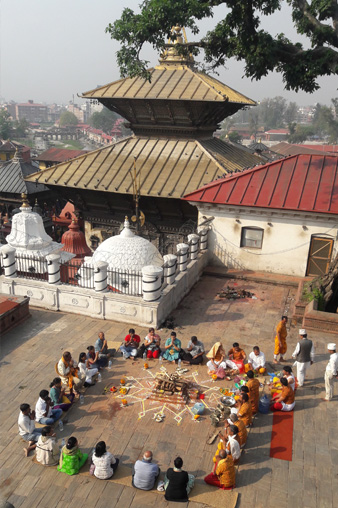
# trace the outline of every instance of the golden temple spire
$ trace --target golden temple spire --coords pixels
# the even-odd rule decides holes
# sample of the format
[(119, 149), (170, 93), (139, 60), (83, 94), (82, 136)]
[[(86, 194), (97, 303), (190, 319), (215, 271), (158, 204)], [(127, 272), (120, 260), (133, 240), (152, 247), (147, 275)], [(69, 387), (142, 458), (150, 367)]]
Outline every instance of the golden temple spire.
[(26, 193), (22, 193), (21, 196), (22, 200), (23, 198), (23, 204), (22, 202), (21, 208), (30, 208), (29, 201), (28, 203), (27, 195)]
[(178, 25), (175, 25), (171, 31), (174, 36), (175, 34), (174, 41), (170, 36), (168, 40), (167, 47), (160, 56), (159, 61), (161, 65), (172, 64), (179, 64), (186, 65), (191, 64), (195, 61), (191, 53), (187, 54), (181, 54), (176, 47), (174, 46), (178, 44), (183, 46), (188, 44), (185, 28)]

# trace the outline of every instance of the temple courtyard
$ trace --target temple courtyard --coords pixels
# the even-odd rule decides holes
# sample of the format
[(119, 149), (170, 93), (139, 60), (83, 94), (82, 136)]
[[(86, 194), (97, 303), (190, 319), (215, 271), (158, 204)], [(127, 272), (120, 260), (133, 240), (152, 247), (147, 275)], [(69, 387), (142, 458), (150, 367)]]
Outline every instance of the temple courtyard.
[[(143, 340), (148, 330), (133, 325), (99, 320), (71, 314), (55, 313), (31, 308), (31, 318), (1, 338), (1, 423), (0, 460), (1, 466), (0, 495), (18, 508), (62, 508), (78, 506), (85, 508), (131, 508), (176, 506), (165, 501), (163, 494), (156, 491), (145, 492), (132, 488), (127, 472), (146, 449), (152, 450), (162, 472), (173, 465), (173, 459), (178, 455), (182, 456), (185, 469), (196, 476), (199, 492), (203, 491), (202, 479), (213, 468), (212, 460), (217, 444), (207, 445), (207, 439), (213, 431), (208, 412), (197, 423), (187, 408), (169, 408), (146, 398), (152, 379), (161, 367), (157, 359), (149, 361), (149, 370), (144, 370), (142, 360), (126, 360), (117, 352), (111, 370), (103, 369), (102, 382), (85, 390), (83, 405), (78, 402), (69, 410), (63, 432), (57, 428), (58, 443), (72, 435), (78, 438), (80, 449), (90, 454), (98, 440), (106, 441), (108, 450), (120, 458), (121, 473), (107, 482), (88, 476), (88, 463), (80, 475), (70, 476), (37, 464), (23, 453), (24, 444), (19, 438), (17, 424), (20, 404), (26, 402), (34, 408), (40, 389), (49, 389), (49, 384), (56, 375), (55, 365), (64, 350), (70, 350), (76, 360), (80, 352), (94, 344), (99, 331), (104, 331), (110, 346), (117, 349), (132, 326)], [(201, 508), (205, 506), (272, 508), (332, 508), (338, 497), (338, 438), (337, 431), (338, 383), (333, 401), (327, 404), (320, 399), (324, 396), (324, 373), (328, 358), (326, 344), (335, 340), (334, 336), (307, 332), (316, 345), (316, 361), (309, 371), (305, 386), (297, 390), (294, 423), (292, 462), (270, 458), (272, 413), (256, 417), (237, 471), (236, 488), (233, 492), (218, 492), (211, 504), (202, 496), (190, 496), (189, 508)], [(254, 345), (259, 345), (269, 363), (268, 372), (272, 368), (275, 328), (282, 314), (292, 315), (296, 288), (282, 283), (281, 276), (278, 285), (203, 276), (173, 314), (177, 334), (184, 348), (193, 334), (203, 341), (206, 351), (217, 341), (221, 340), (227, 352), (234, 341), (238, 341), (248, 355)], [(211, 382), (205, 365), (189, 367), (186, 375), (209, 390), (208, 405), (215, 405), (224, 381)], [(109, 392), (104, 394), (104, 386), (119, 385), (121, 377), (133, 385), (128, 395), (129, 407), (121, 408), (121, 398)], [(256, 299), (227, 300), (218, 298), (217, 293), (228, 286), (253, 292)], [(292, 365), (291, 355), (298, 340), (298, 326), (292, 326), (289, 319), (287, 364)], [(159, 332), (163, 346), (171, 331), (163, 327)], [(153, 415), (161, 410), (165, 416), (164, 421), (156, 423)], [(171, 371), (174, 367), (162, 364)]]

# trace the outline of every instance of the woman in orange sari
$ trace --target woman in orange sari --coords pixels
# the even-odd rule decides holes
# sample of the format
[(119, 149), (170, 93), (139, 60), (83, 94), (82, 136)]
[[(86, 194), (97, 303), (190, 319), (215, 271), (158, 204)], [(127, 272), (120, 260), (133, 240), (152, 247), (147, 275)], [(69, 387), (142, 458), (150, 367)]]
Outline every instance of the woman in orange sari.
[(287, 335), (286, 324), (288, 320), (287, 316), (282, 316), (281, 320), (277, 327), (276, 332), (275, 340), (274, 359), (274, 363), (277, 364), (278, 362), (278, 355), (280, 355), (280, 359), (279, 360), (280, 362), (284, 361), (283, 355), (286, 353), (287, 349), (287, 345), (286, 341)]
[(70, 352), (66, 351), (61, 358), (57, 365), (57, 372), (61, 379), (64, 384), (68, 385), (70, 393), (78, 393), (78, 390), (83, 386), (83, 380), (78, 378), (78, 368), (74, 367), (74, 362), (70, 353)]

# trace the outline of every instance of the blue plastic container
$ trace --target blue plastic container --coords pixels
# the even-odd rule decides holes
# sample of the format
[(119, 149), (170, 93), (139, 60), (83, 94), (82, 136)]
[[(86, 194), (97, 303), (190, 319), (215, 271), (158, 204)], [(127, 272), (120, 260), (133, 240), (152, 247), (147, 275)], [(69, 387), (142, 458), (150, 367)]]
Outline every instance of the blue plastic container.
[(266, 396), (268, 395), (263, 395), (260, 400), (259, 403), (259, 412), (263, 414), (268, 414), (270, 409), (270, 402), (268, 397)]

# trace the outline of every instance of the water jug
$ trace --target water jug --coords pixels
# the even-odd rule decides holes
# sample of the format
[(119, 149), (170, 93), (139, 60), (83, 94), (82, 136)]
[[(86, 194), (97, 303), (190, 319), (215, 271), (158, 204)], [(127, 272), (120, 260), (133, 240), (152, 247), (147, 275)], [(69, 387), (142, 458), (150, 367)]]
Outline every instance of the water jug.
[(259, 402), (259, 412), (263, 414), (265, 414), (269, 413), (270, 406), (270, 402), (268, 397), (264, 394), (261, 398)]

